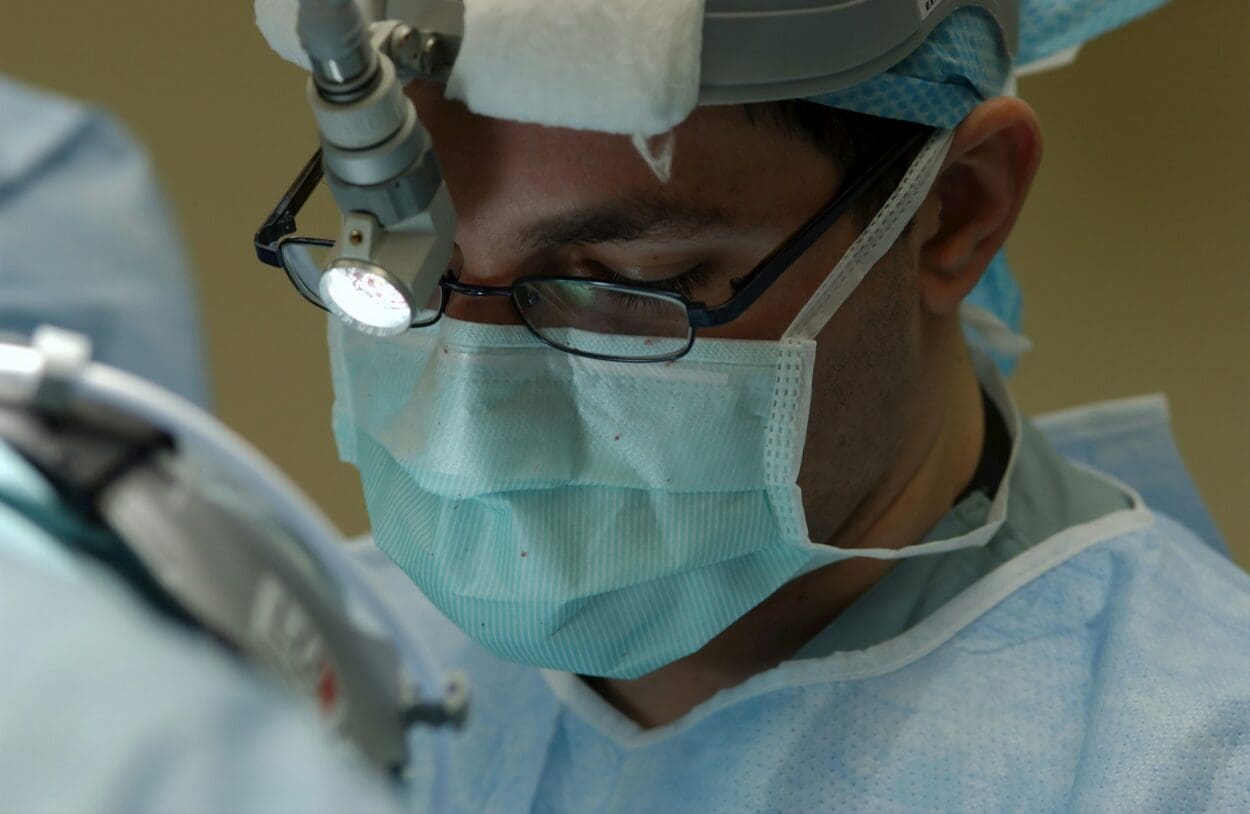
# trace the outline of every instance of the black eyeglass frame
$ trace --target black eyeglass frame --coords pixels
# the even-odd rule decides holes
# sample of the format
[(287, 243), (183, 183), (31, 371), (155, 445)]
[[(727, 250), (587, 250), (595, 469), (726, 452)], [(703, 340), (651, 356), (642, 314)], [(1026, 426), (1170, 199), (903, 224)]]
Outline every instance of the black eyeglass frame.
[(286, 265), (282, 257), (282, 244), (291, 243), (320, 248), (332, 248), (336, 241), (322, 238), (288, 237), (297, 230), (295, 218), (315, 190), (323, 175), (320, 151), (319, 147), (305, 164), (269, 215), (254, 234), (254, 246), (257, 257), (262, 263), (283, 270), (291, 283), (304, 298), (322, 310), (329, 311), (314, 291), (309, 291), (303, 282)]
[[(507, 286), (477, 286), (459, 282), (449, 270), (440, 283), (440, 304), (434, 317), (413, 323), (409, 328), (428, 327), (443, 317), (451, 293), (474, 297), (509, 296), (520, 319), (538, 339), (553, 348), (588, 358), (630, 362), (665, 362), (683, 357), (693, 346), (698, 329), (723, 325), (741, 316), (784, 272), (833, 226), (846, 211), (904, 156), (921, 147), (933, 131), (925, 127), (886, 150), (862, 170), (850, 184), (844, 184), (826, 204), (745, 275), (731, 282), (735, 292), (723, 303), (711, 307), (673, 292), (666, 292), (650, 287), (582, 277), (529, 276), (517, 279)], [(672, 301), (684, 307), (691, 331), (683, 348), (665, 356), (633, 358), (596, 354), (564, 346), (545, 336), (530, 323), (517, 299), (517, 288), (544, 283), (569, 283)], [(323, 310), (329, 310), (282, 260), (283, 244), (292, 243), (321, 248), (331, 248), (336, 241), (317, 238), (286, 237), (296, 231), (295, 218), (322, 178), (321, 153), (317, 149), (254, 236), (254, 244), (259, 261), (282, 269), (304, 298)]]

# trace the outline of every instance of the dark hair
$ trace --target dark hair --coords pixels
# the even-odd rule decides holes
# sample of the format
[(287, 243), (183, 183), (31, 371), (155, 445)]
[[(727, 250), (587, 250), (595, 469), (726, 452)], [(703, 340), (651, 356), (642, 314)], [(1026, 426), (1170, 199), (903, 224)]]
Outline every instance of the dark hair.
[[(755, 124), (776, 127), (802, 138), (818, 149), (845, 171), (853, 172), (865, 162), (879, 155), (882, 150), (900, 143), (918, 133), (934, 129), (926, 125), (874, 116), (833, 108), (813, 102), (796, 99), (743, 105), (747, 120)], [(886, 201), (898, 184), (915, 154), (911, 152), (884, 175), (853, 207), (852, 213), (863, 222), (868, 221)]]

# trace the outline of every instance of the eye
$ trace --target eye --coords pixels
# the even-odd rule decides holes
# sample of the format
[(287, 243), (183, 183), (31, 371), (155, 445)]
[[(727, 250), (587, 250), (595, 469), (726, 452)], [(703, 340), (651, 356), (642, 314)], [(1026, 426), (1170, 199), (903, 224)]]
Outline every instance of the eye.
[(707, 262), (701, 262), (672, 276), (660, 279), (643, 279), (622, 273), (601, 263), (589, 261), (586, 265), (592, 276), (610, 282), (642, 288), (673, 293), (689, 298), (703, 286), (707, 284), (713, 275), (712, 267)]

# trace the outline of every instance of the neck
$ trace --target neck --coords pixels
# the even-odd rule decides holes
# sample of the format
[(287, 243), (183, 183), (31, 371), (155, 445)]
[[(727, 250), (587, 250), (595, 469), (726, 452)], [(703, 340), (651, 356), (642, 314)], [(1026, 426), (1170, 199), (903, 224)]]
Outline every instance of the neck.
[[(694, 654), (635, 680), (589, 678), (590, 685), (606, 700), (645, 729), (670, 724), (719, 691), (731, 687), (788, 659), (890, 570), (890, 561), (855, 558), (829, 565), (790, 582)], [(943, 361), (930, 368), (931, 381), (946, 383), (921, 411), (929, 420), (917, 421), (896, 463), (826, 543), (841, 548), (901, 548), (920, 542), (950, 508), (975, 471), (984, 441), (984, 416), (977, 380), (962, 336), (953, 337)]]

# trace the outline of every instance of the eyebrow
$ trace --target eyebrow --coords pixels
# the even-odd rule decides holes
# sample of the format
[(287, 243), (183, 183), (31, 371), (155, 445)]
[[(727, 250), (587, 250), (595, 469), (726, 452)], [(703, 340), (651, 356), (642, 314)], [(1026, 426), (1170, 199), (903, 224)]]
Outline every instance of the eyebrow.
[(547, 249), (565, 246), (631, 242), (643, 239), (682, 239), (694, 237), (709, 229), (733, 226), (739, 221), (725, 210), (712, 206), (695, 205), (647, 197), (619, 200), (544, 219), (524, 227), (519, 233), (522, 243), (533, 249)]

